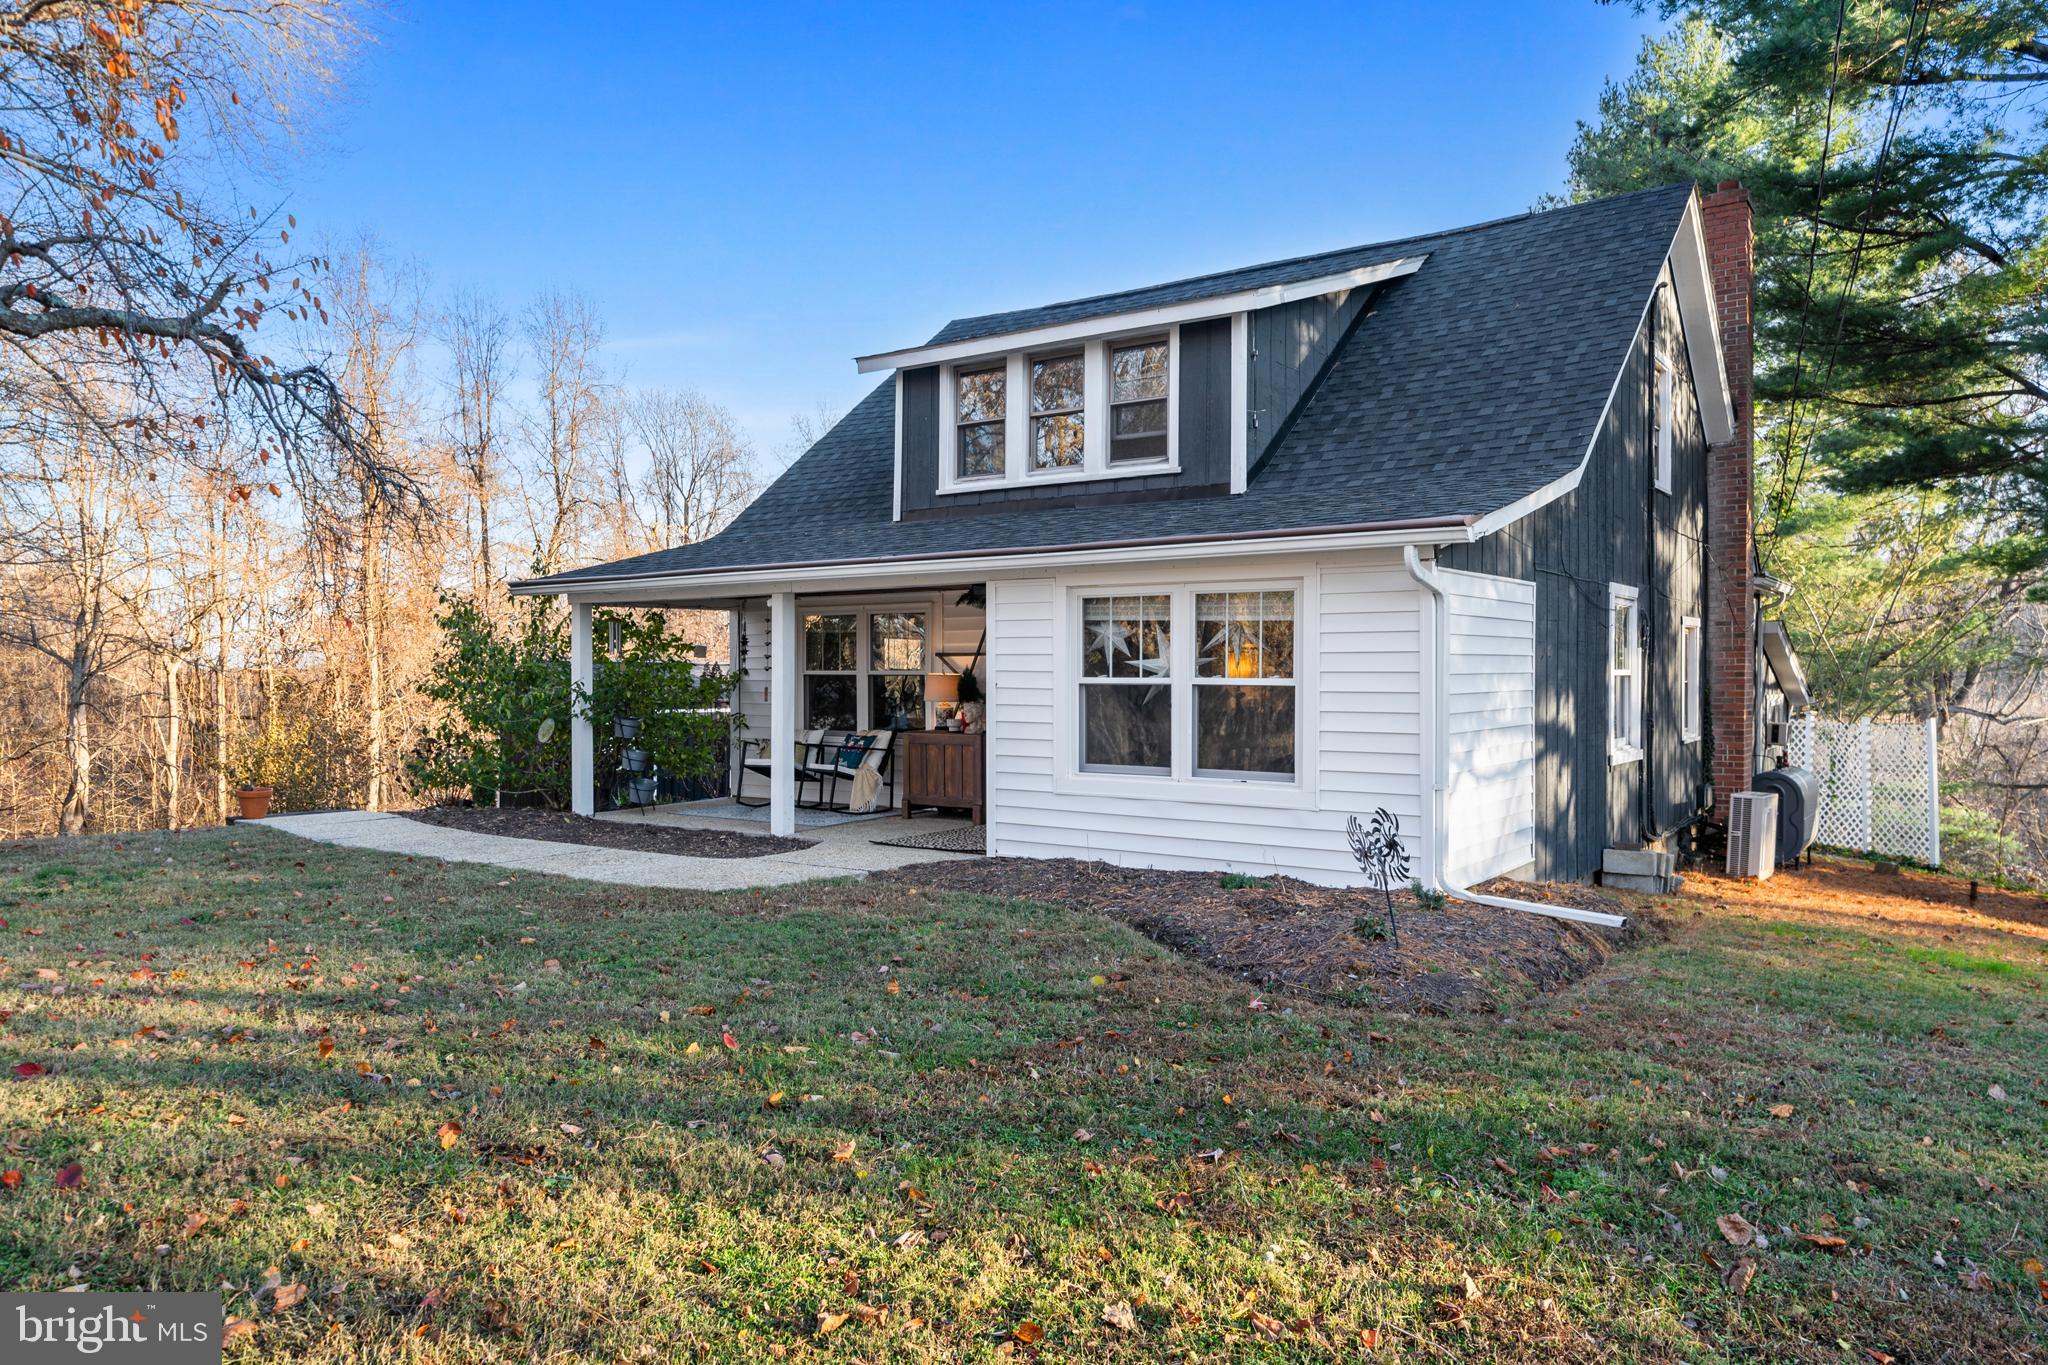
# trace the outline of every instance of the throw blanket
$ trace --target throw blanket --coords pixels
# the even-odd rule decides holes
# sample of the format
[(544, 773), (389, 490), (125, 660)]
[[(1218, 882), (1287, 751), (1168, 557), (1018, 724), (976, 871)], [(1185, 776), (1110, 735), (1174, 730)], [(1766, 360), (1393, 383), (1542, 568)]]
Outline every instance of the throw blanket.
[(848, 803), (848, 811), (855, 813), (870, 813), (879, 806), (884, 788), (875, 757), (871, 755), (853, 775), (851, 798)]

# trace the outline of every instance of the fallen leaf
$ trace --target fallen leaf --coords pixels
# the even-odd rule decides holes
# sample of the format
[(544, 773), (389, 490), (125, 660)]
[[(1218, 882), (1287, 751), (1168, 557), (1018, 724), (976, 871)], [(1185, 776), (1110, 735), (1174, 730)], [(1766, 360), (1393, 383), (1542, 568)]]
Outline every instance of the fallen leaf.
[(1839, 1252), (1847, 1248), (1847, 1239), (1837, 1235), (1823, 1233), (1803, 1232), (1798, 1234), (1801, 1238), (1817, 1248), (1830, 1252)]
[(845, 1324), (848, 1320), (850, 1314), (843, 1312), (827, 1312), (821, 1311), (818, 1316), (817, 1335), (821, 1336), (831, 1333)]
[(254, 1334), (257, 1329), (254, 1322), (236, 1317), (230, 1317), (225, 1320), (221, 1338), (223, 1345)]
[(832, 1158), (836, 1162), (850, 1162), (855, 1155), (857, 1140), (849, 1138), (835, 1147)]
[(2001, 1085), (1994, 1083), (1987, 1089), (1987, 1094), (1991, 1099), (2001, 1102), (2009, 1102), (2009, 1095)]
[(1120, 1300), (1106, 1304), (1101, 1315), (1102, 1321), (1108, 1325), (1129, 1332), (1137, 1330), (1137, 1325), (1132, 1307), (1128, 1302)]
[(721, 1038), (722, 1043), (728, 1050), (736, 1050), (738, 1045), (734, 1035), (728, 1030), (722, 1031)]
[(1746, 1256), (1738, 1259), (1727, 1271), (1724, 1276), (1724, 1284), (1732, 1292), (1739, 1296), (1745, 1294), (1757, 1271), (1757, 1261)]
[(41, 1064), (31, 1061), (25, 1061), (15, 1064), (12, 1068), (13, 1075), (18, 1079), (32, 1079), (46, 1074), (46, 1069)]
[(323, 1037), (317, 1042), (317, 1055), (323, 1059), (331, 1056), (335, 1049), (335, 1045), (332, 1039), (327, 1037)]
[(0, 1186), (10, 1190), (19, 1188), (23, 1180), (22, 1172), (17, 1169), (10, 1169), (0, 1173)]
[(1773, 1118), (1783, 1120), (1790, 1119), (1796, 1111), (1794, 1105), (1787, 1103), (1781, 1103), (1773, 1106), (1768, 1111)]
[(1011, 1335), (1015, 1340), (1026, 1345), (1032, 1345), (1042, 1340), (1045, 1335), (1044, 1329), (1034, 1322), (1026, 1321), (1019, 1324)]
[(1260, 1334), (1271, 1340), (1279, 1340), (1285, 1333), (1284, 1324), (1278, 1319), (1257, 1310), (1251, 1310), (1249, 1316), (1251, 1322)]
[(1723, 1236), (1730, 1244), (1739, 1246), (1748, 1244), (1755, 1238), (1755, 1228), (1740, 1213), (1730, 1213), (1717, 1216), (1716, 1223)]
[(460, 1122), (453, 1120), (448, 1120), (440, 1124), (436, 1131), (440, 1146), (444, 1150), (453, 1148), (460, 1140), (463, 1131)]
[(57, 1171), (54, 1177), (54, 1184), (61, 1189), (80, 1189), (85, 1181), (81, 1163), (74, 1161), (66, 1164)]
[(278, 1285), (273, 1298), (273, 1311), (281, 1312), (295, 1306), (305, 1299), (308, 1291), (305, 1285), (301, 1283)]
[(1994, 1286), (1994, 1281), (1982, 1267), (1972, 1266), (1959, 1274), (1959, 1281), (1965, 1290), (1975, 1292), (1990, 1291)]

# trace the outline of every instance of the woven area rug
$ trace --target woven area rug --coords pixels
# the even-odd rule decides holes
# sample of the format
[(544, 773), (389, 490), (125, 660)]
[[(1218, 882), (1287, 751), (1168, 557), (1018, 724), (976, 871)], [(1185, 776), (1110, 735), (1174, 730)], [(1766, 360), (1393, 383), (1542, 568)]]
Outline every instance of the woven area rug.
[(986, 834), (985, 826), (973, 825), (898, 837), (873, 839), (869, 841), (877, 845), (976, 854), (985, 854)]

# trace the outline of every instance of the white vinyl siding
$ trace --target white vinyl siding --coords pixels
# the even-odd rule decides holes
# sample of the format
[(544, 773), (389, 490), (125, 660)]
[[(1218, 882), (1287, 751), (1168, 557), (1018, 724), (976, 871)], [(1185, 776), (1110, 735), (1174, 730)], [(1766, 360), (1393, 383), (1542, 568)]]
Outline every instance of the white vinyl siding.
[(1535, 588), (1527, 581), (1441, 569), (1445, 598), (1446, 858), (1449, 880), (1464, 886), (1531, 867), (1535, 857)]
[[(1295, 784), (1084, 773), (1078, 771), (1074, 667), (1062, 642), (1080, 598), (1115, 586), (1110, 575), (1022, 578), (990, 582), (989, 849), (994, 854), (1099, 859), (1130, 866), (1284, 873), (1327, 885), (1357, 885), (1363, 882), (1345, 839), (1345, 819), (1384, 807), (1397, 816), (1419, 876), (1425, 864), (1421, 760), (1422, 613), (1418, 587), (1388, 552), (1359, 552), (1322, 559), (1269, 559), (1182, 576), (1192, 590), (1226, 590), (1240, 584), (1298, 583), (1295, 675), (1300, 679), (1302, 747)], [(1132, 592), (1149, 580), (1142, 570), (1127, 571)]]

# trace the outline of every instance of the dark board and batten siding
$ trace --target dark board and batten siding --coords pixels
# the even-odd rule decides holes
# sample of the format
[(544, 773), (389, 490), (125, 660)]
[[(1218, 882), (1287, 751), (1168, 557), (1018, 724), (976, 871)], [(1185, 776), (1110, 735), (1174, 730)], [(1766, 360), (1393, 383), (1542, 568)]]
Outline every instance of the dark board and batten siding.
[[(1533, 581), (1536, 585), (1537, 693), (1537, 875), (1543, 879), (1583, 880), (1599, 868), (1603, 850), (1676, 830), (1692, 818), (1704, 772), (1700, 742), (1682, 741), (1681, 620), (1704, 615), (1705, 568), (1706, 444), (1668, 278), (1638, 335), (1577, 489), (1489, 537), (1443, 551), (1446, 566)], [(1649, 701), (1643, 760), (1610, 766), (1608, 755), (1608, 584), (1638, 587)], [(1672, 493), (1655, 492), (1651, 430), (1653, 331), (1676, 358)], [(1646, 767), (1653, 790), (1648, 804), (1642, 796)]]
[(939, 426), (942, 407), (937, 366), (903, 370), (903, 450), (900, 507), (905, 518), (987, 510), (990, 506), (1025, 504), (1035, 508), (1086, 505), (1125, 498), (1206, 496), (1227, 490), (1230, 480), (1230, 319), (1224, 318), (1184, 324), (1180, 328), (1179, 387), (1179, 471), (1172, 473), (990, 488), (939, 495)]
[(1303, 299), (1255, 312), (1249, 316), (1249, 431), (1247, 469), (1256, 469), (1286, 427), (1288, 419), (1328, 367), (1343, 339), (1348, 335), (1377, 291), (1366, 287)]

